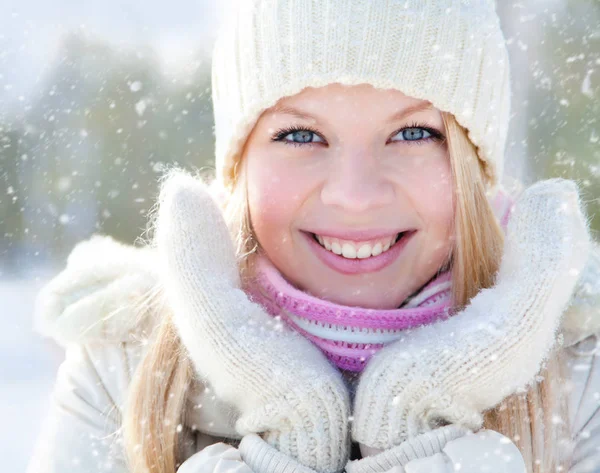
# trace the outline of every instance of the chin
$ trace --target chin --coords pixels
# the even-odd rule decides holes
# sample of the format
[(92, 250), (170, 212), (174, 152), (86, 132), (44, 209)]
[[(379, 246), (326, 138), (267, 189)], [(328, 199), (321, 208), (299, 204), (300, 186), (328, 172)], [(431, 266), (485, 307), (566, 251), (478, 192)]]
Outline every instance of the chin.
[(388, 310), (395, 309), (401, 306), (407, 296), (387, 293), (366, 291), (364, 288), (359, 288), (339, 290), (320, 289), (312, 292), (309, 288), (305, 291), (317, 297), (339, 305), (379, 310)]

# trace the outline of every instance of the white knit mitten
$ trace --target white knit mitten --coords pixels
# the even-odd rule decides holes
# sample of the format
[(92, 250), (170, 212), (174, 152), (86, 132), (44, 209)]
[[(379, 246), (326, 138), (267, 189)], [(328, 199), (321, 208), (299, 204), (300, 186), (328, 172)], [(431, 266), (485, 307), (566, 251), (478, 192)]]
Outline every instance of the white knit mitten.
[(348, 458), (350, 440), (348, 422), (350, 407), (349, 396), (341, 375), (311, 342), (289, 329), (278, 319), (267, 314), (261, 306), (250, 301), (240, 287), (240, 277), (232, 242), (221, 213), (201, 181), (177, 170), (165, 180), (160, 193), (156, 233), (156, 244), (161, 262), (161, 275), (176, 327), (196, 369), (210, 384), (219, 398), (239, 409), (241, 415), (235, 426), (241, 435), (263, 432), (265, 440), (272, 446), (306, 466), (321, 472), (337, 472), (342, 470)]
[(537, 183), (525, 191), (518, 201), (508, 226), (504, 252), (495, 285), (478, 293), (464, 310), (444, 321), (412, 331), (374, 356), (362, 374), (355, 399), (353, 439), (364, 445), (380, 449), (387, 449), (421, 433), (447, 423), (478, 429), (482, 424), (482, 411), (499, 404), (505, 397), (531, 384), (555, 342), (562, 314), (567, 306), (579, 275), (587, 260), (590, 242), (587, 224), (581, 209), (576, 185), (571, 181), (553, 179)]

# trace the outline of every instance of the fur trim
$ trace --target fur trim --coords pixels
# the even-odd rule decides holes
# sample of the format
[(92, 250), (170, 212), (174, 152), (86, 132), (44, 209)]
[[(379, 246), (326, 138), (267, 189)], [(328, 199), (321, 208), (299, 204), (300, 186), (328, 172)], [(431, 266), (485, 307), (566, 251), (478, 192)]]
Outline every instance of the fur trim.
[(34, 329), (43, 335), (51, 337), (63, 346), (71, 342), (79, 342), (99, 340), (110, 341), (130, 341), (131, 333), (144, 327), (148, 317), (153, 311), (147, 310), (158, 280), (156, 271), (155, 252), (150, 248), (138, 248), (120, 243), (108, 236), (96, 235), (87, 240), (81, 242), (75, 246), (68, 258), (66, 268), (42, 288), (36, 299), (34, 321)]

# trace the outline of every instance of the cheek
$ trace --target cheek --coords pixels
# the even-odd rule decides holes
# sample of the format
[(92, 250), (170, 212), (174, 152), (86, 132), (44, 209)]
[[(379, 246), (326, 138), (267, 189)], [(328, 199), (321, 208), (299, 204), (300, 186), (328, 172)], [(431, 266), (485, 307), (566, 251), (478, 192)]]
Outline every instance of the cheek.
[(425, 173), (416, 180), (416, 194), (423, 212), (427, 216), (427, 220), (436, 225), (446, 227), (451, 226), (454, 214), (453, 195), (453, 185), (450, 167), (448, 162), (444, 161), (434, 163)]
[(412, 172), (409, 186), (412, 202), (417, 211), (427, 233), (429, 247), (433, 253), (447, 254), (451, 244), (451, 236), (454, 217), (453, 184), (449, 159), (445, 157), (439, 159), (435, 159)]
[(248, 199), (250, 215), (253, 227), (260, 244), (268, 254), (285, 249), (291, 240), (291, 230), (294, 226), (294, 217), (298, 214), (303, 198), (303, 190), (299, 182), (289, 178), (285, 172), (267, 159), (263, 159), (259, 156), (247, 156)]

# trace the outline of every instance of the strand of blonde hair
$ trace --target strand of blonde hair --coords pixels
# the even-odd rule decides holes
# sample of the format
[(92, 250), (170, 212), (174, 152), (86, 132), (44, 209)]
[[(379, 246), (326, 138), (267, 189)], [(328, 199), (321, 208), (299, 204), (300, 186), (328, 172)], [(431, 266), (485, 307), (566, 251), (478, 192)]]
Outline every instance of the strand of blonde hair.
[[(456, 243), (452, 260), (453, 304), (456, 308), (464, 307), (473, 296), (482, 289), (492, 287), (500, 263), (503, 245), (503, 232), (492, 210), (489, 197), (486, 193), (485, 170), (465, 129), (460, 126), (451, 114), (442, 113), (444, 122), (455, 189), (455, 233)], [(534, 382), (527, 391), (509, 396), (497, 407), (484, 414), (484, 428), (497, 431), (511, 439), (522, 453), (528, 472), (537, 473), (566, 472), (570, 461), (570, 450), (569, 413), (565, 395), (561, 388), (561, 381), (564, 376), (564, 363), (559, 350), (555, 350), (547, 361), (538, 376), (539, 382)]]

